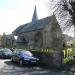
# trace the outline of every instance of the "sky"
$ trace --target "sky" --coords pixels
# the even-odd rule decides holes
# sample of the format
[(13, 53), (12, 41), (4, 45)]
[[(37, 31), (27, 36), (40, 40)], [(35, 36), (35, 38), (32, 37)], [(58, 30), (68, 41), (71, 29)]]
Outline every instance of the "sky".
[(10, 34), (11, 33), (20, 25), (30, 22), (32, 18), (35, 6), (36, 4), (37, 10), (37, 14), (39, 19), (45, 17), (49, 15), (49, 13), (46, 6), (46, 2), (49, 0), (0, 0), (0, 34), (3, 34), (5, 31), (6, 34)]

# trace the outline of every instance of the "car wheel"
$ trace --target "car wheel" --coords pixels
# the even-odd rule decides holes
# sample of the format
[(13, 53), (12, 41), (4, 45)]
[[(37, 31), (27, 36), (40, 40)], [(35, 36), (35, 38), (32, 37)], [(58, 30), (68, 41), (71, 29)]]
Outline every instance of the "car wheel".
[(23, 65), (23, 61), (21, 59), (19, 63), (20, 65), (21, 67)]

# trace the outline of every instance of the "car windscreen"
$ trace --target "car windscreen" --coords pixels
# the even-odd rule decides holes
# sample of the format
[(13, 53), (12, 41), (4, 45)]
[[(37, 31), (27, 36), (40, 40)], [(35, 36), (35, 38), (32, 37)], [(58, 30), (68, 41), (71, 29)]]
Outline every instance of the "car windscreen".
[(28, 51), (21, 51), (20, 55), (22, 56), (29, 57), (34, 55), (30, 52)]
[(8, 49), (6, 49), (2, 51), (4, 52), (2, 53), (12, 53), (12, 51)]

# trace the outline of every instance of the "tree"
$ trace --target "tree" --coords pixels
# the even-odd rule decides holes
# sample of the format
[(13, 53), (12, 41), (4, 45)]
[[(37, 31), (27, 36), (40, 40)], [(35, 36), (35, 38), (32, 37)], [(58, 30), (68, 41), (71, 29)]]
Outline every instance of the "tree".
[(72, 21), (74, 25), (74, 37), (75, 35), (75, 20), (74, 22), (75, 18), (75, 1), (71, 0), (70, 3), (72, 7), (73, 11), (74, 12), (70, 11), (68, 12), (70, 13), (72, 17)]
[[(61, 28), (64, 33), (64, 31), (67, 32), (71, 29), (71, 27), (74, 27), (74, 35), (75, 37), (75, 20), (74, 22), (75, 18), (75, 7), (74, 9), (75, 5), (75, 1), (71, 0), (48, 0), (50, 1), (49, 4), (50, 6), (51, 4), (52, 8), (51, 7), (48, 9), (53, 9), (53, 11), (57, 18), (59, 22)], [(72, 30), (73, 30), (73, 29), (72, 29)]]
[(3, 33), (2, 38), (2, 43), (3, 47), (6, 47), (6, 35), (7, 34)]

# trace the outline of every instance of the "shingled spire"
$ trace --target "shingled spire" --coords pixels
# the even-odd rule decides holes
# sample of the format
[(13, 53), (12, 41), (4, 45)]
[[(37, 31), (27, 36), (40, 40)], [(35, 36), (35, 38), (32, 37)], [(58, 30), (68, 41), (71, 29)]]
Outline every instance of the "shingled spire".
[(34, 22), (38, 20), (36, 9), (36, 7), (35, 5), (34, 14), (33, 12), (32, 22)]

